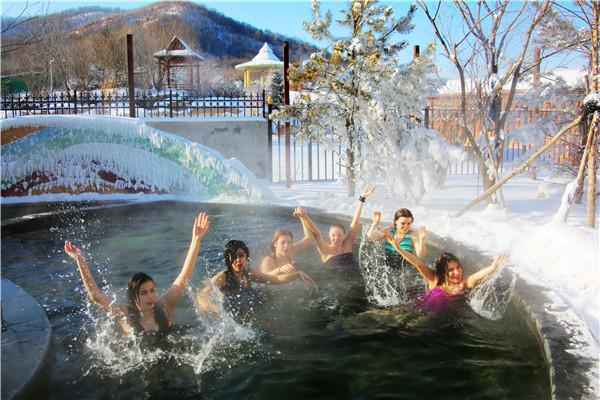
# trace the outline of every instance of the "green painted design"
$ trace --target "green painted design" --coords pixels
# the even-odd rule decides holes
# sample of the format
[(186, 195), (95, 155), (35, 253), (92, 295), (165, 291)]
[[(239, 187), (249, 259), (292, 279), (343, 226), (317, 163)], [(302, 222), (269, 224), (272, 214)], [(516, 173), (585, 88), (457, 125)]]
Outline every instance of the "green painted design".
[[(123, 132), (112, 131), (107, 132), (100, 128), (80, 127), (49, 127), (2, 146), (3, 166), (12, 162), (23, 165), (41, 165), (45, 162), (51, 160), (54, 154), (75, 145), (98, 143), (107, 143), (124, 145), (151, 153), (180, 165), (194, 174), (204, 184), (208, 194), (213, 195), (224, 193), (240, 194), (245, 192), (245, 188), (239, 185), (224, 181), (227, 177), (222, 175), (217, 169), (201, 161), (199, 157), (214, 159), (214, 155), (206, 154), (189, 142), (155, 132), (150, 133), (137, 127), (125, 127)], [(7, 176), (6, 168), (2, 170), (2, 187), (7, 187), (25, 178), (24, 176)], [(230, 174), (229, 167), (223, 166), (224, 174)]]

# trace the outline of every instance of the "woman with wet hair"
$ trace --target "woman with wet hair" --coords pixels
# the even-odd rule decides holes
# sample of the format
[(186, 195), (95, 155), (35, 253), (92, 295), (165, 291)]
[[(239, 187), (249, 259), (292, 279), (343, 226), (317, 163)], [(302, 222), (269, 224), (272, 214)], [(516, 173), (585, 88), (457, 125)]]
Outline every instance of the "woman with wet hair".
[(307, 228), (303, 224), (304, 234), (304, 238), (296, 243), (293, 242), (293, 234), (290, 230), (276, 229), (272, 238), (270, 249), (271, 249), (271, 254), (264, 257), (261, 262), (260, 267), (260, 271), (271, 275), (287, 274), (296, 271), (293, 261), (294, 256), (307, 249), (312, 244), (312, 239)]
[[(404, 208), (400, 208), (395, 213), (392, 225), (385, 228), (379, 232), (375, 232), (381, 220), (381, 211), (375, 211), (373, 222), (366, 235), (368, 239), (373, 241), (382, 240), (386, 240), (386, 236), (392, 237), (398, 243), (399, 247), (413, 254), (422, 259), (426, 257), (427, 252), (425, 239), (426, 235), (425, 227), (421, 226), (418, 231), (418, 234), (411, 230), (411, 226), (414, 221), (413, 213), (408, 209)], [(397, 265), (397, 258), (399, 256), (394, 247), (386, 241), (385, 245), (386, 249), (386, 257), (390, 265)]]
[(249, 250), (245, 243), (239, 240), (231, 240), (226, 243), (223, 253), (226, 268), (215, 275), (207, 286), (197, 294), (196, 299), (201, 310), (217, 316), (220, 312), (220, 307), (211, 299), (214, 292), (213, 288), (217, 288), (229, 304), (243, 306), (250, 305), (254, 302), (256, 294), (250, 283), (255, 282), (267, 284), (284, 284), (296, 279), (302, 279), (305, 283), (315, 284), (312, 278), (307, 274), (301, 271), (296, 271), (274, 275), (266, 274), (248, 267), (250, 257)]
[(126, 333), (137, 332), (146, 334), (163, 335), (169, 332), (174, 310), (195, 268), (201, 242), (208, 230), (210, 225), (207, 215), (201, 212), (195, 220), (192, 231), (192, 238), (186, 258), (179, 274), (168, 290), (159, 297), (157, 295), (154, 280), (148, 275), (141, 272), (136, 273), (129, 279), (127, 291), (128, 304), (121, 304), (113, 302), (98, 286), (90, 271), (87, 263), (80, 249), (70, 242), (66, 240), (64, 247), (66, 253), (75, 260), (83, 282), (90, 299), (104, 311), (113, 315)]
[(327, 266), (331, 268), (350, 268), (357, 267), (358, 264), (352, 252), (354, 242), (359, 232), (360, 219), (366, 198), (374, 192), (375, 188), (371, 186), (364, 188), (358, 198), (358, 202), (350, 228), (347, 234), (344, 226), (336, 223), (330, 225), (328, 231), (329, 243), (325, 242), (320, 231), (303, 208), (296, 208), (294, 215), (300, 218), (303, 225), (308, 229), (315, 240), (317, 245), (317, 249), (321, 257), (322, 262)]
[(463, 274), (464, 270), (460, 262), (457, 257), (450, 253), (444, 252), (435, 260), (433, 269), (428, 266), (419, 258), (413, 254), (401, 248), (395, 239), (387, 234), (386, 239), (405, 260), (416, 267), (418, 271), (426, 281), (428, 290), (423, 302), (424, 307), (431, 310), (438, 311), (442, 310), (450, 299), (457, 297), (466, 295), (469, 291), (494, 272), (509, 256), (505, 253), (498, 255), (490, 265), (466, 277)]

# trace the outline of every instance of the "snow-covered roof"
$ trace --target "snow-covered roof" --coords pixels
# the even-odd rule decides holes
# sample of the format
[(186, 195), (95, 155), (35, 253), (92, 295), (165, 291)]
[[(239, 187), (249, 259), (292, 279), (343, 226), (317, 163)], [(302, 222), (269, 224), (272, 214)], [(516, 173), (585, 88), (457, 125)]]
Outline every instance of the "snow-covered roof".
[[(585, 68), (580, 68), (578, 69), (557, 69), (545, 74), (540, 74), (540, 81), (543, 83), (548, 83), (555, 82), (559, 79), (564, 80), (569, 87), (574, 88), (584, 87), (585, 83), (585, 77), (588, 73)], [(449, 94), (460, 93), (460, 79), (450, 79), (439, 89), (438, 94)], [(520, 91), (525, 91), (532, 88), (533, 77), (531, 75), (520, 80), (516, 89)], [(474, 81), (467, 79), (465, 82), (467, 93), (473, 90), (475, 86)], [(510, 90), (510, 81), (503, 86), (503, 90)]]
[(156, 52), (152, 55), (159, 58), (172, 57), (194, 57), (199, 59), (204, 60), (204, 58), (196, 52), (185, 42), (181, 39), (176, 36), (175, 35), (167, 47), (167, 48)]
[(250, 61), (245, 63), (239, 64), (234, 67), (237, 69), (257, 69), (274, 68), (283, 69), (283, 63), (273, 52), (270, 46), (265, 42), (261, 49), (259, 51), (257, 55)]

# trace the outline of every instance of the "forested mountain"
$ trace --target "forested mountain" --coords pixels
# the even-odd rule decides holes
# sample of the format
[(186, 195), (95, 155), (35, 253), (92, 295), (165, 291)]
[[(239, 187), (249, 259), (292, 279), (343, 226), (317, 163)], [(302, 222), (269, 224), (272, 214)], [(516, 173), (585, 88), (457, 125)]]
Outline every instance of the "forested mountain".
[[(152, 53), (164, 48), (175, 34), (179, 36), (206, 59), (213, 71), (219, 70), (222, 77), (234, 76), (232, 65), (248, 60), (256, 54), (265, 41), (269, 43), (277, 55), (281, 55), (281, 46), (285, 40), (290, 41), (290, 57), (292, 61), (303, 61), (316, 49), (308, 44), (273, 32), (261, 30), (233, 19), (200, 4), (182, 1), (156, 2), (133, 10), (125, 10), (96, 7), (83, 7), (29, 19), (2, 33), (2, 75), (36, 73), (36, 78), (29, 78), (31, 85), (40, 80), (41, 73), (47, 82), (51, 64), (56, 87), (63, 86), (67, 88), (108, 87), (117, 86), (122, 83), (126, 63), (125, 52), (125, 34), (132, 33), (134, 37), (136, 68), (146, 75), (139, 82), (147, 87), (156, 86), (155, 68)], [(17, 43), (28, 35), (32, 42), (17, 51), (5, 51), (11, 42)], [(3, 26), (8, 26), (9, 20), (3, 20)]]

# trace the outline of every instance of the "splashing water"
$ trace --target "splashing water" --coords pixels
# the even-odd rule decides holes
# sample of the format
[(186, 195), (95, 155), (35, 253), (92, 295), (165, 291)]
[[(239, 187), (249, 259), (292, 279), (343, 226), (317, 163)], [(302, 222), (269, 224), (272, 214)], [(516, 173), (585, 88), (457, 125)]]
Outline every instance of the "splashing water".
[[(219, 316), (211, 319), (196, 309), (196, 319), (199, 324), (182, 328), (167, 336), (160, 346), (148, 346), (141, 337), (132, 334), (124, 335), (113, 318), (95, 309), (94, 305), (88, 303), (86, 312), (91, 326), (84, 326), (85, 343), (93, 362), (86, 374), (97, 368), (101, 369), (101, 375), (123, 376), (139, 369), (145, 371), (155, 365), (159, 365), (167, 360), (172, 360), (177, 365), (187, 365), (193, 369), (194, 374), (198, 376), (208, 371), (226, 369), (258, 355), (254, 349), (261, 349), (256, 343), (258, 335), (251, 327), (237, 322), (223, 307)], [(188, 287), (186, 294), (193, 302), (194, 299), (194, 289)], [(107, 293), (111, 293), (111, 289), (106, 289)]]
[(476, 313), (484, 318), (492, 320), (499, 320), (503, 315), (511, 298), (516, 281), (516, 276), (508, 271), (505, 272), (506, 264), (500, 267), (490, 276), (474, 288), (470, 294), (468, 300), (468, 304)]
[(385, 254), (385, 248), (382, 241), (372, 242), (367, 239), (364, 229), (360, 239), (359, 254), (361, 272), (365, 281), (365, 288), (368, 301), (377, 305), (387, 307), (407, 303), (409, 300), (407, 285), (413, 275), (406, 273), (406, 267), (395, 268), (388, 265)]

